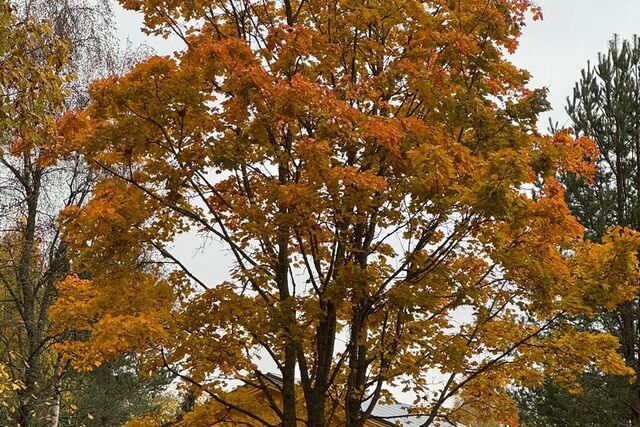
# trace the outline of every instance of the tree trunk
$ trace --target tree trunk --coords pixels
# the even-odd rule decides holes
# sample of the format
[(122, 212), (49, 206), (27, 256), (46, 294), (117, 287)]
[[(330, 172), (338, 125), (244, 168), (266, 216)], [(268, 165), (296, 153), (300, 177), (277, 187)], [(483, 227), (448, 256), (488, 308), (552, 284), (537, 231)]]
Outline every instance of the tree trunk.
[[(627, 365), (631, 367), (637, 367), (636, 348), (636, 311), (634, 308), (634, 302), (626, 302), (620, 306), (619, 310), (620, 316), (620, 340), (622, 356)], [(633, 426), (640, 426), (640, 402), (639, 389), (637, 383), (630, 384), (631, 390), (631, 402), (629, 402), (630, 417)]]
[(31, 356), (24, 361), (25, 365), (23, 368), (23, 386), (18, 393), (19, 403), (17, 420), (20, 427), (29, 427), (34, 423), (32, 423), (35, 413), (35, 405), (38, 394), (37, 389), (38, 371), (39, 369), (38, 358)]
[[(296, 318), (295, 309), (289, 288), (288, 274), (289, 270), (289, 245), (290, 229), (285, 225), (278, 225), (276, 279), (280, 296), (280, 309), (284, 311), (283, 315), (284, 323), (282, 327), (285, 341), (284, 346), (284, 359), (282, 368), (283, 384), (282, 396), (283, 400), (283, 408), (282, 427), (296, 427), (297, 422), (295, 388), (296, 348), (294, 338), (290, 329), (295, 324)], [(288, 181), (288, 167), (285, 161), (279, 165), (279, 183), (284, 186)], [(280, 214), (286, 214), (286, 208), (280, 207)]]
[(329, 376), (331, 371), (335, 342), (337, 315), (336, 305), (332, 302), (323, 302), (321, 305), (323, 316), (319, 323), (315, 336), (316, 358), (315, 381), (313, 385), (308, 384), (305, 390), (305, 396), (307, 412), (307, 423), (308, 427), (325, 427), (327, 422), (326, 418), (327, 392), (329, 385)]
[(325, 399), (322, 393), (314, 393), (314, 398), (307, 400), (307, 427), (325, 427)]
[(52, 414), (51, 427), (58, 427), (60, 419), (61, 400), (62, 388), (62, 382), (63, 368), (59, 359), (56, 365), (56, 370), (54, 378), (54, 401), (52, 409)]
[(40, 341), (41, 335), (36, 312), (35, 290), (31, 275), (33, 267), (33, 259), (35, 248), (35, 240), (40, 183), (40, 174), (37, 169), (30, 169), (29, 159), (25, 158), (25, 181), (26, 205), (27, 209), (25, 225), (23, 231), (23, 240), (16, 272), (16, 278), (21, 298), (21, 317), (25, 328), (26, 344), (23, 353), (23, 386), (18, 393), (19, 403), (17, 419), (21, 427), (30, 427), (34, 413), (34, 406), (37, 393), (39, 366)]
[(364, 319), (363, 307), (365, 307), (361, 298), (355, 309), (351, 322), (352, 331), (350, 337), (349, 345), (351, 348), (349, 358), (349, 371), (347, 383), (347, 392), (345, 405), (346, 419), (346, 427), (362, 427), (364, 421), (361, 416), (362, 409), (361, 407), (366, 378), (367, 361), (366, 363), (367, 351), (366, 347), (361, 341), (366, 338), (366, 323)]

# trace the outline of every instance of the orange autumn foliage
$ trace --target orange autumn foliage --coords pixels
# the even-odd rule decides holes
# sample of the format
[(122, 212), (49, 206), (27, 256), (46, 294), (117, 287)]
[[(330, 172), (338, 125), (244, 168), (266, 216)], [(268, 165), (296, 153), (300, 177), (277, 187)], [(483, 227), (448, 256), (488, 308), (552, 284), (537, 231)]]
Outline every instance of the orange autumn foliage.
[[(535, 128), (538, 113), (545, 109), (544, 92), (527, 90), (528, 74), (509, 63), (503, 51), (514, 48), (527, 12), (539, 13), (527, 0), (463, 1), (338, 0), (241, 2), (230, 0), (125, 0), (123, 6), (143, 11), (149, 32), (183, 34), (188, 47), (174, 58), (153, 57), (124, 76), (115, 76), (92, 85), (90, 107), (61, 121), (60, 157), (76, 151), (109, 176), (97, 185), (86, 208), (69, 209), (62, 217), (66, 238), (75, 253), (75, 275), (67, 279), (51, 315), (61, 326), (87, 332), (88, 339), (67, 342), (61, 348), (79, 368), (130, 350), (144, 355), (151, 369), (164, 366), (202, 394), (202, 405), (231, 405), (224, 392), (230, 381), (259, 384), (260, 357), (278, 368), (283, 379), (282, 400), (267, 401), (278, 420), (265, 420), (249, 402), (239, 402), (250, 425), (295, 426), (298, 418), (315, 427), (328, 425), (340, 413), (348, 427), (364, 425), (374, 405), (399, 387), (414, 396), (427, 426), (456, 409), (447, 404), (461, 394), (503, 411), (494, 417), (513, 421), (513, 409), (506, 391), (509, 385), (535, 386), (549, 374), (566, 384), (589, 365), (617, 375), (629, 372), (616, 354), (618, 343), (611, 335), (576, 332), (571, 319), (611, 308), (637, 291), (639, 236), (628, 230), (614, 230), (602, 245), (582, 244), (582, 228), (568, 210), (557, 176), (562, 170), (589, 176), (595, 149), (591, 141), (564, 134), (542, 137)], [(234, 263), (225, 282), (190, 271), (171, 250), (171, 243), (185, 231), (204, 240), (212, 236), (224, 243)], [(215, 422), (214, 413), (195, 408), (198, 423)], [(176, 25), (184, 19), (196, 24), (185, 33)], [(430, 383), (434, 372), (445, 380), (436, 388)], [(172, 269), (160, 268), (155, 261), (172, 263)]]

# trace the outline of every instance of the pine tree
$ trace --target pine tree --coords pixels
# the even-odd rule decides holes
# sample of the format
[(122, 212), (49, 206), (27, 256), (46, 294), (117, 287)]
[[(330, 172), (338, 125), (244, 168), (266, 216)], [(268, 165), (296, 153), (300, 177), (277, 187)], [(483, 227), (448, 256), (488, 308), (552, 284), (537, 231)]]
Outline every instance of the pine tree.
[[(640, 230), (640, 39), (622, 40), (616, 36), (610, 41), (608, 52), (598, 56), (597, 64), (588, 63), (567, 102), (566, 110), (573, 124), (576, 136), (588, 136), (594, 140), (600, 152), (596, 160), (597, 172), (592, 182), (587, 182), (570, 174), (563, 177), (567, 201), (572, 211), (585, 226), (587, 237), (598, 242), (610, 227), (616, 225)], [(606, 426), (640, 425), (640, 383), (592, 372), (584, 375), (581, 380), (584, 391), (581, 395), (572, 395), (550, 382), (537, 391), (519, 394), (521, 416), (531, 426), (577, 426), (600, 425), (597, 416), (606, 416)], [(584, 329), (608, 331), (619, 338), (621, 345), (620, 351), (626, 363), (636, 371), (636, 379), (640, 377), (640, 337), (637, 332), (640, 326), (639, 298), (623, 304), (614, 311), (594, 321), (584, 322)]]
[(125, 425), (133, 416), (143, 416), (161, 411), (166, 388), (172, 377), (166, 374), (151, 376), (140, 375), (141, 363), (137, 358), (130, 356), (120, 358), (106, 363), (89, 372), (72, 372), (65, 384), (68, 394), (67, 403), (63, 409), (63, 415), (60, 425), (64, 427), (69, 427), (81, 424), (87, 427), (118, 426)]

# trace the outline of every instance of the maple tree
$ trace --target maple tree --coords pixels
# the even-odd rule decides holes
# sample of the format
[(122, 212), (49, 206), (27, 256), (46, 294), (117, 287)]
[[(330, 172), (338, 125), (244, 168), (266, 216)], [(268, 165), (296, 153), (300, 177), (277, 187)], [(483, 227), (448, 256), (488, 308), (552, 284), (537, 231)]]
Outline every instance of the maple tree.
[[(464, 409), (448, 404), (458, 396), (502, 422), (513, 423), (515, 408), (506, 390), (510, 385), (537, 386), (549, 375), (568, 388), (588, 365), (621, 375), (630, 373), (617, 354), (618, 341), (606, 333), (577, 331), (571, 319), (613, 308), (637, 292), (637, 251), (640, 239), (633, 231), (617, 227), (600, 243), (582, 243), (583, 227), (570, 215), (557, 174), (567, 171), (589, 179), (596, 150), (591, 140), (562, 133), (547, 137), (536, 131), (537, 114), (547, 108), (543, 92), (526, 89), (529, 75), (507, 61), (505, 52), (514, 50), (528, 12), (541, 13), (527, 0), (408, 1), (388, 0), (248, 1), (228, 0), (122, 0), (123, 7), (144, 12), (147, 32), (164, 35), (174, 33), (183, 38), (187, 49), (173, 57), (152, 57), (123, 76), (113, 76), (92, 85), (88, 109), (69, 114), (59, 123), (60, 139), (52, 151), (61, 158), (76, 152), (108, 176), (97, 183), (87, 206), (67, 208), (60, 220), (74, 256), (74, 272), (60, 287), (62, 294), (50, 312), (60, 327), (87, 332), (88, 338), (69, 341), (58, 347), (78, 369), (89, 369), (125, 352), (137, 352), (150, 370), (167, 368), (199, 395), (190, 419), (213, 423), (220, 405), (249, 425), (331, 425), (362, 426), (380, 401), (390, 399), (394, 386), (414, 396), (427, 427)], [(196, 275), (170, 247), (177, 237), (187, 232), (204, 240), (214, 237), (224, 243), (235, 262), (226, 281)], [(238, 382), (265, 391), (268, 415), (252, 401), (230, 399), (229, 388)], [(283, 379), (275, 394), (260, 371), (260, 358), (274, 364)], [(434, 375), (444, 380), (435, 388)]]

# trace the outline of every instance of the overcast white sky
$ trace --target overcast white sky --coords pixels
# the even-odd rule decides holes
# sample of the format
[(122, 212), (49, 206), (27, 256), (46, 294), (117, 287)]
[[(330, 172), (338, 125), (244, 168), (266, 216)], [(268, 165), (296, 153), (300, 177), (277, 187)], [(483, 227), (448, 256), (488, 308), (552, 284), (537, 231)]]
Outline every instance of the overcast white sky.
[[(563, 125), (569, 125), (564, 112), (565, 100), (571, 93), (576, 80), (589, 59), (594, 60), (598, 52), (606, 50), (608, 41), (615, 33), (627, 38), (640, 31), (640, 0), (538, 0), (538, 4), (543, 7), (545, 18), (542, 22), (530, 22), (524, 33), (519, 50), (513, 57), (513, 61), (519, 66), (530, 71), (533, 76), (532, 87), (549, 87), (549, 99), (554, 110), (541, 118), (541, 126), (545, 131), (549, 117)], [(210, 241), (202, 248), (202, 242), (194, 236), (185, 235), (177, 240), (173, 251), (197, 276), (213, 284), (227, 278), (231, 260), (219, 244)], [(158, 54), (165, 55), (183, 47), (178, 39), (165, 40), (144, 35), (141, 31), (142, 19), (139, 14), (123, 10), (119, 5), (115, 5), (116, 22), (118, 26), (118, 35), (124, 45), (127, 38), (135, 45), (146, 43), (155, 49)], [(274, 370), (270, 365), (266, 370)]]
[(572, 93), (573, 87), (588, 59), (596, 60), (598, 52), (606, 51), (608, 41), (615, 33), (627, 38), (640, 32), (640, 0), (538, 0), (537, 3), (542, 6), (545, 17), (542, 22), (531, 22), (525, 29), (520, 48), (514, 57), (514, 62), (532, 73), (534, 87), (548, 86), (550, 92), (549, 99), (554, 110), (551, 114), (554, 120), (559, 121), (561, 125), (567, 124), (564, 109), (566, 97)]
[[(546, 87), (550, 89), (549, 97), (553, 110), (541, 118), (541, 129), (546, 130), (549, 116), (562, 125), (569, 125), (564, 110), (566, 96), (571, 94), (575, 82), (588, 59), (596, 59), (598, 52), (606, 50), (608, 40), (616, 33), (626, 38), (640, 31), (640, 0), (537, 0), (538, 4), (543, 7), (544, 21), (530, 22), (525, 29), (519, 50), (513, 57), (513, 61), (519, 66), (530, 71), (533, 76), (532, 87)], [(220, 254), (220, 245), (209, 244), (194, 253), (194, 239), (184, 236), (176, 242), (175, 251), (195, 273), (214, 282), (223, 280), (227, 277), (230, 260)], [(141, 32), (142, 18), (138, 13), (124, 10), (116, 3), (114, 8), (119, 37), (123, 43), (128, 39), (135, 45), (145, 43), (153, 47), (158, 54), (165, 55), (183, 48), (182, 42), (176, 38), (168, 40), (147, 36)]]
[[(534, 87), (544, 86), (550, 88), (550, 100), (554, 109), (550, 115), (562, 125), (567, 120), (564, 112), (565, 98), (570, 94), (581, 69), (585, 66), (587, 60), (596, 58), (598, 52), (606, 50), (606, 43), (614, 33), (627, 37), (640, 32), (640, 0), (538, 0), (537, 3), (543, 8), (545, 19), (541, 22), (530, 22), (525, 31), (519, 51), (514, 56), (514, 62), (532, 73)], [(141, 16), (134, 12), (125, 11), (118, 4), (115, 9), (119, 37), (124, 41), (127, 37), (135, 44), (146, 42), (160, 54), (168, 54), (182, 47), (179, 41), (147, 37), (140, 30), (142, 22)], [(543, 124), (546, 128), (546, 117)]]
[[(530, 71), (533, 77), (532, 87), (549, 87), (549, 97), (553, 110), (541, 118), (540, 122), (542, 130), (546, 129), (549, 117), (563, 125), (569, 125), (564, 109), (566, 97), (570, 94), (581, 69), (585, 67), (587, 60), (597, 58), (597, 53), (606, 50), (608, 41), (615, 33), (627, 38), (636, 33), (640, 33), (640, 0), (538, 0), (537, 3), (543, 8), (544, 21), (530, 22), (525, 29), (519, 50), (513, 57), (513, 61), (519, 66)], [(165, 40), (161, 38), (147, 36), (141, 32), (142, 18), (138, 13), (124, 10), (116, 3), (114, 8), (119, 37), (123, 43), (128, 39), (135, 45), (145, 43), (153, 47), (158, 54), (165, 55), (183, 48), (182, 42), (176, 38)], [(220, 247), (215, 244), (202, 249), (193, 256), (194, 242), (188, 238), (176, 241), (176, 252), (184, 257), (184, 262), (205, 278), (211, 278), (214, 282), (227, 277), (228, 264), (220, 258)], [(217, 261), (212, 263), (211, 252), (218, 252)]]

